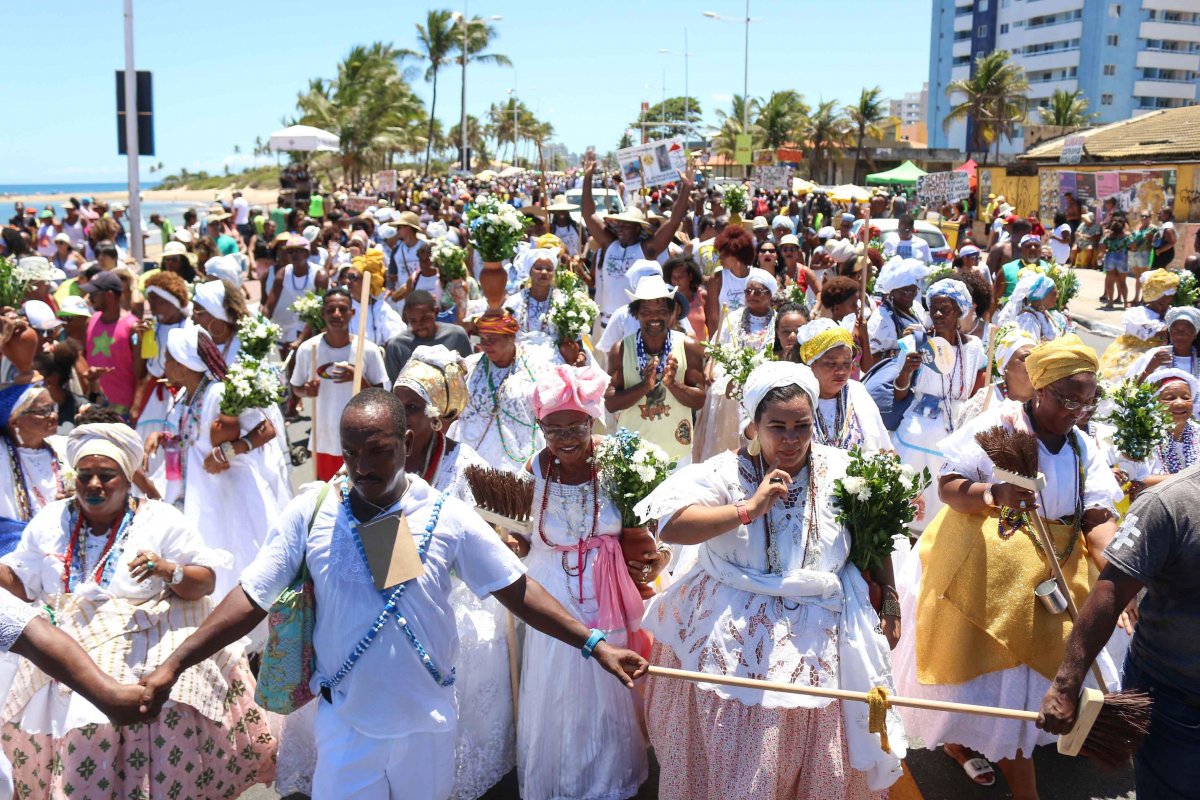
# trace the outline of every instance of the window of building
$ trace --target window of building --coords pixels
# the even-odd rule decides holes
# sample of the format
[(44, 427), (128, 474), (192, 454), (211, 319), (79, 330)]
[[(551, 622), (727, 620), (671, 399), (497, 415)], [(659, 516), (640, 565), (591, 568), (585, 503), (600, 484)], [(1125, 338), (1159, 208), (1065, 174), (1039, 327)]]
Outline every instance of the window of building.
[(1108, 7), (1108, 13), (1111, 18), (1120, 18), (1122, 10), (1122, 7), (1120, 3), (1110, 3)]
[(1119, 36), (1116, 34), (1108, 34), (1106, 37), (1106, 44), (1110, 46), (1119, 46)]
[(976, 38), (986, 38), (988, 34), (988, 26), (986, 24), (978, 26), (976, 33)]
[(1113, 105), (1113, 94), (1101, 94), (1101, 105)]
[(978, 12), (987, 12), (989, 9), (989, 0), (978, 0), (976, 4)]
[(1103, 76), (1115, 76), (1116, 72), (1116, 64), (1105, 64), (1103, 67)]
[(1009, 23), (1001, 23), (999, 32), (1001, 35), (1009, 33)]

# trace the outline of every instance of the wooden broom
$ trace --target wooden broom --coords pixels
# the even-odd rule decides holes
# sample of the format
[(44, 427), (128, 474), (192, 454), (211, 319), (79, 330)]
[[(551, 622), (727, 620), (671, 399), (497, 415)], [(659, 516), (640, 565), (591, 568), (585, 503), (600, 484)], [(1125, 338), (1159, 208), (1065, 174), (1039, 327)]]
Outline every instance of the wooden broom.
[[(1076, 722), (1071, 731), (1059, 738), (1058, 751), (1065, 755), (1074, 756), (1082, 754), (1109, 766), (1118, 767), (1124, 764), (1137, 749), (1149, 729), (1150, 699), (1145, 693), (1127, 692), (1105, 695), (1095, 689), (1085, 688), (1080, 698)], [(665, 678), (866, 703), (874, 701), (871, 693), (773, 682), (650, 666), (647, 673)], [(896, 706), (952, 713), (962, 713), (1037, 723), (1040, 712), (886, 695), (886, 706)]]

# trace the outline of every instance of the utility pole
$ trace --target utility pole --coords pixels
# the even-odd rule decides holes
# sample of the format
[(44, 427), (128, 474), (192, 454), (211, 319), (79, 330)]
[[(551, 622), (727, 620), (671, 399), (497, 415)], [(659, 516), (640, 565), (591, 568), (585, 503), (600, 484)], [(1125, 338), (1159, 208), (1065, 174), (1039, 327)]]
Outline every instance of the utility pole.
[(128, 253), (141, 271), (144, 252), (144, 244), (142, 239), (140, 198), (137, 81), (134, 54), (133, 0), (124, 0), (125, 66), (124, 78), (125, 100), (125, 121), (129, 200), (127, 208)]

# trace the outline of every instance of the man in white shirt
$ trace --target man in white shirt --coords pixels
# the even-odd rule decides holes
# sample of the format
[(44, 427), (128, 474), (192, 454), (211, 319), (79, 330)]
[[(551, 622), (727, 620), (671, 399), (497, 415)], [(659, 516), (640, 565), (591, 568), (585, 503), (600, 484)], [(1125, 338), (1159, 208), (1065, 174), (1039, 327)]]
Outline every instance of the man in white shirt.
[(920, 260), (928, 267), (932, 262), (931, 252), (927, 242), (923, 239), (914, 235), (915, 222), (912, 215), (905, 213), (899, 217), (896, 231), (888, 235), (883, 244), (883, 254), (885, 261), (895, 256), (906, 259), (913, 258)]
[[(419, 477), (404, 472), (408, 434), (403, 403), (389, 392), (368, 388), (351, 400), (342, 417), (340, 430), (347, 475), (318, 504), (319, 492), (304, 492), (291, 502), (258, 557), (210, 617), (144, 682), (146, 710), (157, 710), (182, 672), (261, 624), (269, 608), (306, 563), (313, 579), (316, 615), (313, 643), (316, 665), (312, 686), (320, 695), (315, 726), (317, 758), (312, 797), (446, 799), (453, 787), (457, 714), (453, 686), (459, 638), (449, 597), (451, 571), (478, 596), (490, 594), (536, 629), (578, 648), (630, 688), (648, 665), (638, 654), (606, 644), (602, 633), (574, 619), (541, 585), (525, 576), (525, 567), (468, 505), (454, 497), (440, 494)], [(382, 570), (368, 564), (362, 537), (387, 536), (399, 526), (398, 537), (411, 535), (424, 563), (422, 574), (380, 591), (374, 576)], [(396, 525), (378, 524), (391, 518)]]
[(238, 230), (244, 242), (249, 242), (253, 235), (254, 231), (250, 221), (250, 207), (248, 202), (243, 196), (241, 191), (235, 190), (232, 195), (232, 201), (231, 205), (233, 213), (235, 226)]

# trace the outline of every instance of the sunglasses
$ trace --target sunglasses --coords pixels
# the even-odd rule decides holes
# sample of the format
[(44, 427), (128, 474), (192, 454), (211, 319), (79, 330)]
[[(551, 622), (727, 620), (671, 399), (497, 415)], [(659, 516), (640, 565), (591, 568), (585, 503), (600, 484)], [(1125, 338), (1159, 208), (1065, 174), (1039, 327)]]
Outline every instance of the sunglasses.
[(582, 438), (590, 433), (593, 424), (590, 421), (570, 426), (561, 427), (559, 426), (549, 426), (541, 422), (537, 424), (547, 439), (562, 440), (577, 439)]
[(777, 251), (773, 248), (764, 248), (757, 251), (761, 254), (769, 254), (774, 255)]
[(765, 288), (748, 288), (743, 292), (747, 296), (770, 296), (771, 292)]

